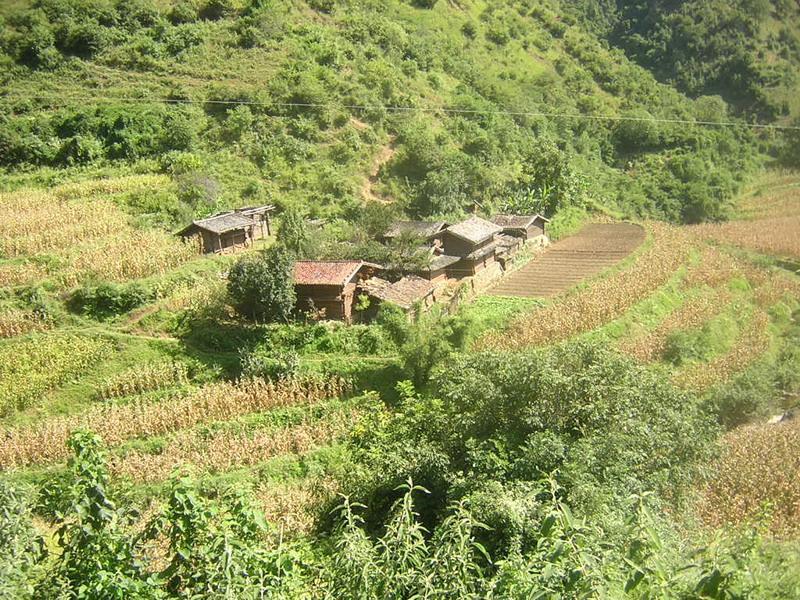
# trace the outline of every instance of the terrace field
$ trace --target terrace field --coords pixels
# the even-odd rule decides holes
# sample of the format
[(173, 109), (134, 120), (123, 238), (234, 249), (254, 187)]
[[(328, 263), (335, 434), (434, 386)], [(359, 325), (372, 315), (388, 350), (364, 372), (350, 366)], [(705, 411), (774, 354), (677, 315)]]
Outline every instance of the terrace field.
[[(372, 407), (374, 391), (388, 393), (383, 379), (401, 371), (400, 350), (381, 325), (344, 327), (336, 325), (253, 326), (235, 319), (218, 278), (232, 258), (194, 255), (166, 236), (151, 239), (146, 246), (154, 260), (139, 267), (113, 268), (143, 253), (126, 242), (114, 246), (109, 241), (128, 234), (126, 219), (115, 207), (115, 199), (148, 181), (132, 177), (56, 188), (47, 193), (23, 191), (0, 196), (6, 245), (15, 248), (8, 264), (26, 261), (43, 269), (29, 270), (4, 299), (0, 319), (8, 323), (0, 346), (4, 445), (0, 451), (0, 466), (14, 478), (35, 481), (63, 467), (68, 432), (81, 427), (97, 432), (113, 450), (112, 476), (127, 481), (134, 497), (156, 499), (173, 468), (194, 464), (211, 482), (231, 473), (262, 486), (260, 472), (269, 480), (305, 490), (312, 478), (332, 481), (343, 457), (337, 445), (357, 423), (359, 412)], [(758, 227), (779, 217), (799, 228), (800, 177), (771, 175), (741, 198), (746, 219), (722, 225), (684, 228), (645, 221), (646, 242), (627, 259), (571, 289), (541, 301), (505, 298), (498, 292), (462, 306), (461, 313), (473, 322), (472, 349), (518, 350), (552, 344), (573, 338), (603, 340), (654, 369), (667, 369), (675, 384), (714, 398), (718, 391), (765, 370), (793, 368), (794, 317), (800, 296), (800, 280), (778, 260), (753, 254), (749, 239), (721, 237), (717, 232), (746, 225)], [(106, 248), (103, 261), (91, 260), (92, 274), (113, 274), (123, 298), (126, 289), (143, 288), (136, 301), (108, 317), (90, 303), (75, 306), (76, 284), (76, 261), (83, 254), (58, 242), (66, 230), (87, 249)], [(265, 338), (299, 355), (299, 379), (290, 384), (232, 383), (241, 373), (240, 357), (245, 348), (255, 352)], [(767, 416), (790, 406), (797, 393), (793, 378), (787, 388), (759, 400), (742, 416), (739, 406), (726, 408), (719, 417), (730, 425)], [(283, 516), (277, 506), (262, 506), (272, 516), (307, 524), (316, 505), (303, 502), (301, 516), (293, 509)], [(27, 237), (22, 233), (51, 218), (54, 211), (63, 216), (45, 237)], [(86, 227), (79, 216), (87, 211), (101, 215), (101, 226)], [(555, 248), (572, 243), (568, 237)]]
[[(800, 489), (797, 484), (800, 389), (800, 124), (800, 11), (787, 0), (604, 2), (597, 0), (13, 0), (0, 7), (0, 598), (50, 599), (163, 598), (375, 598), (786, 599), (800, 598)], [(513, 272), (486, 291), (474, 282), (450, 282), (438, 307), (410, 315), (354, 297), (357, 325), (327, 321), (321, 311), (291, 312), (289, 277), (293, 260), (359, 260), (386, 265), (388, 274), (420, 271), (420, 240), (377, 241), (393, 221), (412, 219), (447, 221), (499, 213), (547, 216), (553, 247), (519, 252)], [(175, 234), (193, 220), (238, 207), (275, 205), (275, 235), (233, 254), (207, 255)]]

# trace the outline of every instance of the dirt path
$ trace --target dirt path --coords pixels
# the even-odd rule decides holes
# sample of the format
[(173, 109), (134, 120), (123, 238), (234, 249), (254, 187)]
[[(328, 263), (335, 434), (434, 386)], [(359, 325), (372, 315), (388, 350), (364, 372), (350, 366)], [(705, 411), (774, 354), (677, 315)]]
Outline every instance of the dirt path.
[(645, 237), (644, 229), (638, 225), (627, 223), (603, 224), (595, 223), (587, 225), (576, 234), (554, 244), (539, 257), (517, 271), (502, 279), (499, 284), (488, 292), (489, 295), (535, 298), (550, 297), (560, 294), (583, 280), (593, 276), (612, 266), (626, 257), (644, 241)]
[(369, 176), (365, 179), (361, 189), (362, 196), (365, 200), (378, 202), (384, 204), (388, 204), (393, 201), (380, 195), (374, 190), (378, 182), (378, 177), (381, 167), (392, 159), (396, 152), (394, 145), (394, 138), (392, 137), (387, 145), (383, 146), (374, 159), (369, 172)]

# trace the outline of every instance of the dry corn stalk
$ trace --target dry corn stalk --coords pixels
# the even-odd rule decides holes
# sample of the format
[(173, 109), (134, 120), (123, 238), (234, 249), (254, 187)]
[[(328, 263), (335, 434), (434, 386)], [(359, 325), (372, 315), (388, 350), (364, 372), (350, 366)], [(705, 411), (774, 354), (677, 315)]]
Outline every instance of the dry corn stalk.
[(357, 417), (357, 413), (351, 412), (345, 415), (336, 414), (318, 421), (310, 421), (276, 430), (250, 432), (218, 432), (209, 438), (195, 431), (183, 431), (174, 436), (170, 443), (156, 454), (136, 451), (111, 459), (111, 471), (114, 475), (128, 478), (137, 482), (155, 482), (167, 479), (176, 468), (192, 465), (202, 472), (222, 472), (235, 468), (255, 465), (282, 454), (301, 454), (330, 443), (350, 430)]
[(725, 525), (737, 525), (757, 519), (766, 512), (771, 531), (780, 536), (793, 537), (800, 533), (800, 429), (800, 420), (795, 419), (784, 423), (750, 425), (731, 431), (723, 437), (721, 455), (702, 491), (702, 495), (697, 507), (697, 512), (706, 524), (715, 528)]
[(738, 337), (729, 352), (713, 359), (710, 362), (695, 364), (674, 374), (673, 378), (677, 386), (701, 391), (729, 378), (736, 373), (744, 370), (768, 350), (771, 340), (769, 330), (770, 320), (768, 315), (762, 310), (756, 310), (745, 328)]
[(666, 283), (675, 271), (685, 262), (689, 250), (687, 238), (680, 229), (659, 223), (649, 223), (648, 227), (653, 237), (653, 245), (641, 254), (632, 266), (592, 283), (588, 287), (557, 299), (551, 304), (526, 314), (514, 322), (507, 331), (491, 334), (480, 340), (476, 346), (480, 349), (491, 348), (505, 350), (511, 350), (529, 346), (537, 346), (566, 339), (580, 333), (591, 330), (620, 316), (638, 302)]
[(0, 467), (6, 469), (30, 464), (60, 461), (68, 457), (66, 442), (71, 432), (81, 428), (93, 431), (100, 435), (107, 444), (112, 446), (133, 438), (157, 435), (191, 427), (201, 423), (228, 419), (251, 413), (286, 406), (308, 404), (343, 395), (350, 389), (349, 383), (342, 378), (330, 378), (326, 380), (290, 380), (278, 383), (250, 380), (237, 383), (218, 383), (207, 386), (187, 396), (156, 403), (137, 400), (123, 406), (99, 406), (79, 415), (51, 419), (32, 426), (6, 429), (0, 433), (5, 442), (0, 448)]

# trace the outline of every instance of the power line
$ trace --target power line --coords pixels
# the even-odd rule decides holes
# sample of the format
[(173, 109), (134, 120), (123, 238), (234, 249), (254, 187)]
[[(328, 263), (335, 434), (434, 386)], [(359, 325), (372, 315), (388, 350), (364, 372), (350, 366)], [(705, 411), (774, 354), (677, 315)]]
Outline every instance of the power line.
[(790, 131), (800, 131), (800, 126), (796, 126), (730, 121), (718, 121), (615, 115), (595, 115), (579, 113), (565, 113), (546, 111), (518, 111), (498, 109), (466, 109), (441, 106), (424, 107), (408, 106), (286, 102), (271, 102), (247, 100), (203, 100), (160, 98), (147, 99), (121, 96), (70, 96), (72, 97), (16, 94), (12, 93), (0, 97), (0, 101), (13, 99), (57, 101), (64, 103), (72, 101), (100, 101), (123, 102), (142, 105), (155, 104), (193, 104), (233, 106), (239, 105), (281, 108), (309, 108), (320, 109), (335, 108), (360, 111), (381, 110), (389, 112), (406, 113), (418, 112), (473, 115), (495, 115), (558, 118), (587, 120), (641, 122), (722, 127), (740, 127), (767, 130)]

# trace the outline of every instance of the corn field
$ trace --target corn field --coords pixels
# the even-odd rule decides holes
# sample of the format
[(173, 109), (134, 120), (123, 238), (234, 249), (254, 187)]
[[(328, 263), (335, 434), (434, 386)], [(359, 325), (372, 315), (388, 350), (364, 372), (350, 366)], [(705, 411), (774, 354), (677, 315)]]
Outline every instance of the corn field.
[(293, 534), (310, 533), (315, 524), (314, 513), (320, 506), (334, 498), (339, 489), (334, 479), (320, 477), (309, 477), (296, 482), (263, 484), (255, 490), (255, 497), (268, 522), (282, 527), (283, 531)]
[(40, 191), (24, 191), (0, 195), (0, 254), (9, 257), (15, 257), (49, 253), (62, 255), (77, 245), (121, 232), (127, 228), (127, 217), (109, 200), (97, 199), (90, 202), (57, 200), (51, 193)]
[(770, 176), (755, 189), (751, 190), (749, 196), (743, 198), (739, 204), (742, 217), (746, 219), (759, 219), (786, 216), (800, 216), (800, 178), (796, 172), (786, 172)]
[(732, 298), (732, 294), (723, 288), (709, 293), (701, 294), (688, 300), (676, 310), (671, 313), (652, 331), (646, 334), (635, 338), (624, 340), (619, 344), (619, 348), (624, 352), (643, 362), (652, 362), (660, 359), (666, 349), (667, 342), (671, 333), (678, 330), (699, 328), (707, 321), (717, 314)]
[(286, 406), (310, 404), (330, 398), (340, 397), (350, 390), (350, 383), (338, 377), (324, 380), (290, 380), (278, 383), (266, 382), (262, 380), (248, 380), (236, 383), (220, 383), (207, 386), (189, 395), (155, 403), (138, 400), (119, 406), (103, 405), (74, 416), (55, 418), (28, 427), (8, 428), (0, 432), (6, 442), (0, 447), (0, 467), (5, 469), (38, 463), (56, 462), (68, 458), (66, 442), (71, 432), (77, 429), (87, 429), (97, 433), (111, 447), (133, 438), (153, 436), (189, 428), (202, 423), (228, 419), (251, 413)]
[(5, 288), (28, 284), (44, 278), (48, 273), (47, 269), (40, 265), (31, 261), (25, 261), (23, 262), (14, 262), (0, 263), (0, 288)]
[(163, 274), (198, 255), (196, 249), (191, 243), (185, 242), (163, 232), (127, 230), (111, 238), (101, 240), (85, 246), (71, 258), (71, 263), (66, 272), (61, 275), (60, 280), (64, 286), (71, 287), (93, 276), (109, 281), (120, 282)]
[(51, 191), (55, 197), (60, 200), (75, 198), (89, 198), (101, 195), (112, 195), (129, 192), (154, 190), (169, 185), (170, 178), (164, 175), (142, 174), (144, 175), (133, 175), (103, 179), (92, 179), (84, 181), (67, 183), (56, 187)]
[(753, 283), (763, 282), (766, 278), (766, 272), (749, 263), (736, 258), (715, 248), (706, 245), (702, 250), (698, 262), (690, 266), (683, 281), (683, 288), (688, 289), (703, 286), (718, 287), (728, 284), (732, 279), (743, 278)]
[(768, 254), (785, 257), (800, 258), (800, 215), (794, 216), (767, 218), (751, 221), (733, 221), (725, 223), (697, 225), (693, 227), (693, 233), (704, 239), (712, 240), (745, 248)]
[(308, 420), (300, 424), (273, 430), (250, 432), (219, 432), (209, 437), (202, 432), (192, 431), (183, 431), (174, 436), (168, 445), (156, 454), (138, 451), (128, 452), (125, 456), (112, 458), (110, 464), (112, 474), (141, 483), (163, 481), (178, 467), (191, 465), (201, 472), (221, 472), (236, 468), (255, 465), (282, 454), (300, 454), (328, 444), (348, 432), (357, 420), (358, 414), (352, 411), (345, 414), (337, 412), (320, 420)]
[(505, 350), (510, 350), (560, 341), (595, 328), (620, 316), (634, 305), (665, 284), (673, 274), (687, 259), (689, 248), (688, 240), (681, 230), (664, 224), (651, 223), (647, 225), (653, 237), (653, 245), (642, 253), (633, 265), (626, 269), (594, 282), (572, 294), (558, 298), (551, 304), (525, 315), (512, 324), (506, 332), (490, 334), (477, 342), (476, 346), (481, 349), (491, 348)]
[[(197, 255), (197, 248), (164, 232), (136, 230), (128, 222), (128, 217), (112, 202), (104, 197), (87, 200), (65, 200), (57, 194), (39, 191), (26, 191), (0, 195), (0, 255), (8, 257), (28, 257), (42, 255), (56, 257), (62, 264), (58, 271), (58, 282), (65, 287), (74, 286), (91, 277), (120, 282), (164, 273)], [(28, 283), (45, 274), (28, 272), (17, 264), (0, 265), (0, 281), (10, 285)]]
[(725, 435), (722, 442), (722, 453), (702, 491), (702, 495), (698, 505), (698, 513), (707, 526), (716, 527), (727, 525), (737, 525), (766, 517), (772, 532), (780, 536), (794, 536), (800, 533), (800, 429), (800, 420), (795, 419), (784, 423), (751, 425), (737, 429)]
[(13, 309), (0, 313), (0, 339), (14, 337), (35, 331), (41, 331), (50, 327), (51, 323), (33, 312), (28, 310)]
[(24, 339), (7, 341), (0, 348), (0, 413), (6, 413), (29, 406), (50, 390), (82, 375), (96, 363), (112, 351), (112, 344), (106, 339), (70, 334), (47, 334), (28, 337)]
[(187, 384), (189, 380), (188, 368), (184, 363), (173, 361), (162, 361), (141, 364), (125, 370), (110, 377), (101, 385), (97, 395), (101, 399), (106, 400), (144, 393)]
[(770, 320), (768, 314), (762, 310), (756, 309), (745, 327), (741, 332), (730, 351), (705, 363), (695, 364), (674, 374), (673, 378), (676, 384), (682, 387), (695, 390), (704, 390), (729, 378), (733, 375), (744, 370), (768, 350), (771, 342), (770, 327)]

